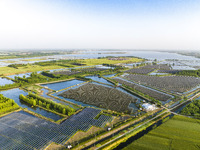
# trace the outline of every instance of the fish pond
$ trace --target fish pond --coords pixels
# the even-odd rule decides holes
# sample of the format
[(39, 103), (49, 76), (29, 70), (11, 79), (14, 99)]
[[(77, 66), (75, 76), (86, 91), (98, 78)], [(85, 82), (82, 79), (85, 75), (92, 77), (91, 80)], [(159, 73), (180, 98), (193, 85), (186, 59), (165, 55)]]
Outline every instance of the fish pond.
[(43, 87), (48, 87), (48, 88), (53, 90), (58, 91), (62, 89), (64, 89), (75, 85), (83, 83), (84, 81), (79, 80), (75, 79), (74, 80), (70, 80), (61, 82), (52, 83), (46, 84), (42, 84)]
[(11, 84), (14, 83), (14, 82), (5, 78), (0, 78), (0, 86), (3, 86), (7, 84)]
[(0, 94), (3, 94), (4, 96), (14, 100), (20, 107), (25, 108), (26, 108), (31, 111), (35, 113), (41, 114), (41, 115), (46, 117), (49, 118), (50, 118), (56, 121), (62, 118), (62, 117), (58, 115), (48, 111), (42, 109), (37, 107), (32, 107), (25, 103), (19, 99), (19, 95), (22, 94), (26, 96), (28, 93), (24, 91), (19, 89), (20, 88), (16, 88), (14, 89), (13, 89), (5, 91), (1, 91)]

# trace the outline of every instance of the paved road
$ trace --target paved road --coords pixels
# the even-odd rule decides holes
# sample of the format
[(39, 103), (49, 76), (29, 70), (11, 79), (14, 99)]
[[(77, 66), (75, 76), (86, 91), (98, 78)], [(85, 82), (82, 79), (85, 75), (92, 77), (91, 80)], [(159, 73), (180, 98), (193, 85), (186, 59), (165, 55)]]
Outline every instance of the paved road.
[[(118, 139), (119, 139), (129, 133), (137, 129), (153, 120), (157, 118), (166, 112), (162, 112), (162, 113), (156, 116), (140, 125), (131, 130), (126, 133), (123, 134), (112, 140), (97, 148), (96, 149), (96, 150), (100, 149), (105, 146), (117, 140)], [(170, 109), (166, 108), (167, 107), (161, 106), (166, 109), (167, 109), (167, 111), (171, 113), (176, 115), (180, 115), (181, 114), (179, 114), (175, 112), (171, 111), (172, 110), (184, 104), (184, 103), (188, 103), (187, 102), (192, 100), (196, 97), (200, 95), (200, 93), (198, 93), (183, 103), (177, 105)], [(190, 116), (186, 116), (184, 117), (188, 117)], [(185, 116), (183, 115), (181, 115), (181, 116)]]
[(96, 149), (96, 150), (100, 149), (105, 146), (117, 140), (118, 139), (119, 139), (124, 136), (135, 130), (148, 123), (157, 118), (166, 112), (165, 110), (164, 112), (163, 112), (156, 116), (147, 121), (142, 124), (127, 132), (119, 136), (112, 140), (97, 148)]

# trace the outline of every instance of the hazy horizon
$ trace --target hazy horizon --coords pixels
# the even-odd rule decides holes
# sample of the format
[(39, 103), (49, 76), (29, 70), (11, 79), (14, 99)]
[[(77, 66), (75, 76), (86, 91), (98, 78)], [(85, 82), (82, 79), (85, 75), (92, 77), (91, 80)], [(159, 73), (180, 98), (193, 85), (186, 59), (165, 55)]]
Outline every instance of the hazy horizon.
[(0, 0), (0, 15), (1, 19), (0, 28), (0, 50), (37, 50), (41, 49), (46, 50), (50, 49), (54, 50), (59, 49), (117, 49), (150, 50), (163, 50), (167, 51), (174, 50), (189, 50), (196, 51), (200, 50), (200, 0), (161, 0), (104, 0), (99, 1), (89, 0), (68, 0), (64, 1), (60, 0), (36, 0), (32, 1), (26, 0)]

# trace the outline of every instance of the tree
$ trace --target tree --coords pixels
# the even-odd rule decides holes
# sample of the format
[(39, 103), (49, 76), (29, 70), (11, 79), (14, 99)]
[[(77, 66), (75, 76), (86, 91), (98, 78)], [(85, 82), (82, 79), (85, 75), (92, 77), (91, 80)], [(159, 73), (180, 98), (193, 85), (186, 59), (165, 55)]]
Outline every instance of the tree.
[(33, 106), (36, 106), (36, 100), (33, 100)]
[(62, 113), (65, 114), (66, 114), (66, 112), (65, 108), (63, 108)]
[(50, 104), (47, 104), (46, 107), (48, 109), (50, 109)]

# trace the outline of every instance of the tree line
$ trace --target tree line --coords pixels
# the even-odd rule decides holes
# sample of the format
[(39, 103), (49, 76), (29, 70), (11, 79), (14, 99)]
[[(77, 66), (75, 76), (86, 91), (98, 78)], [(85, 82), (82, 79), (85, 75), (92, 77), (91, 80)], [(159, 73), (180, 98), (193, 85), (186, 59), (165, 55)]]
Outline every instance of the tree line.
[(51, 100), (47, 99), (35, 94), (29, 92), (27, 96), (25, 96), (21, 94), (21, 95), (18, 97), (22, 100), (33, 106), (37, 106), (37, 105), (41, 107), (46, 108), (48, 110), (52, 110), (69, 116), (73, 114), (75, 111), (74, 109), (66, 105), (63, 105), (59, 103), (57, 103)]
[(200, 77), (200, 69), (198, 70), (184, 70), (176, 73), (176, 75), (192, 76), (199, 77)]
[(4, 97), (1, 93), (0, 96), (0, 114), (2, 114), (15, 110), (19, 108), (18, 104), (17, 103), (16, 104), (14, 100)]
[(200, 100), (194, 100), (193, 102), (189, 104), (185, 107), (182, 109), (181, 114), (190, 116), (194, 116), (195, 118), (199, 118), (200, 120)]

